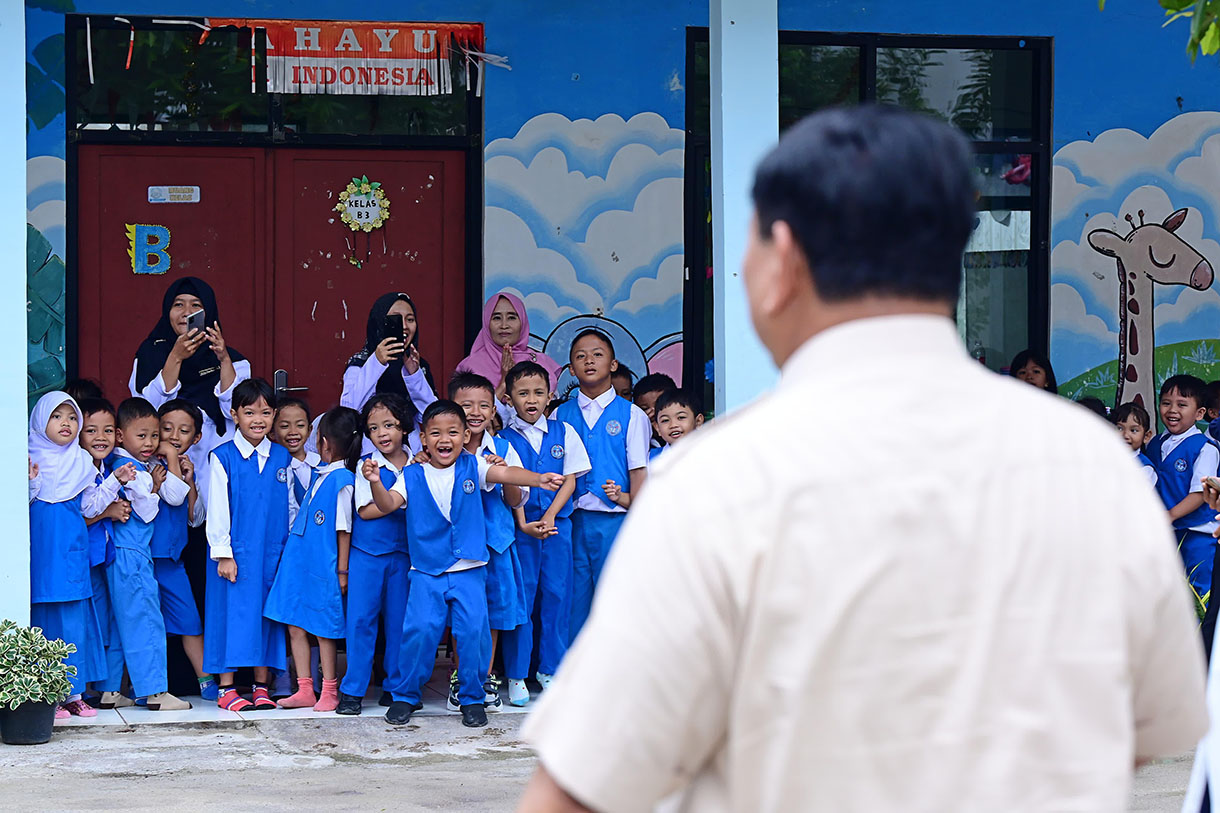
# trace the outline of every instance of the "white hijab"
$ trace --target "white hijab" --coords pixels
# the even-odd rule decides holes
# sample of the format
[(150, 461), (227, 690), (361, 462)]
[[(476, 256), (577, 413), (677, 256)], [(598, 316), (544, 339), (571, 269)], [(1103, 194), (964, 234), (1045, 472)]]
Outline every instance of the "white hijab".
[[(70, 396), (61, 391), (53, 391), (43, 395), (36, 404), (30, 418), (28, 440), (30, 458), (39, 468), (39, 488), (37, 499), (50, 503), (58, 503), (73, 499), (87, 487), (95, 482), (97, 471), (90, 454), (78, 444), (79, 428), (84, 423), (80, 408)], [(78, 416), (78, 433), (69, 444), (61, 446), (46, 434), (47, 424), (53, 412), (64, 403), (70, 404)]]

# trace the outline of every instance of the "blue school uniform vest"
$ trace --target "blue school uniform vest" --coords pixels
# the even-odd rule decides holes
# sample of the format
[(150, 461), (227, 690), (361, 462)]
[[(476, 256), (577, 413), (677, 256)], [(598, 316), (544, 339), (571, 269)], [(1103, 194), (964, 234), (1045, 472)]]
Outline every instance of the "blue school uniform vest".
[(560, 405), (555, 412), (555, 416), (571, 425), (580, 433), (592, 466), (591, 471), (582, 477), (577, 478), (574, 500), (585, 494), (593, 494), (608, 510), (615, 505), (608, 500), (602, 487), (607, 480), (614, 480), (626, 494), (629, 490), (626, 441), (631, 412), (631, 404), (620, 396), (615, 396), (592, 428), (588, 427), (576, 397)]
[(81, 495), (55, 504), (36, 499), (30, 504), (30, 571), (32, 603), (70, 602), (89, 598), (92, 594), (92, 583), (89, 571), (89, 536), (81, 510)]
[[(509, 442), (516, 451), (522, 462), (523, 467), (532, 472), (562, 474), (566, 457), (566, 432), (564, 422), (556, 418), (547, 420), (547, 431), (543, 438), (539, 451), (535, 452), (528, 440), (516, 428), (506, 427), (501, 433), (500, 438)], [(525, 512), (530, 521), (535, 521), (551, 507), (557, 493), (538, 488), (531, 488), (525, 507)], [(559, 518), (571, 516), (573, 500), (569, 499), (556, 514)]]
[[(387, 516), (372, 520), (365, 520), (355, 513), (353, 517), (352, 545), (368, 554), (376, 556), (394, 552), (404, 552), (408, 551), (407, 540), (406, 511), (404, 507)], [(380, 469), (380, 476), (383, 486), (388, 490), (393, 486), (396, 478), (395, 473), (383, 465)], [(369, 459), (372, 455), (362, 456), (362, 461)]]
[(163, 558), (178, 561), (187, 543), (189, 522), (189, 496), (181, 505), (173, 506), (162, 500), (157, 515), (154, 519), (151, 546), (151, 553), (154, 558)]
[(261, 473), (258, 467), (258, 452), (253, 452), (248, 460), (244, 458), (231, 439), (212, 450), (217, 460), (224, 468), (228, 477), (227, 490), (231, 523), (230, 536), (235, 558), (242, 553), (261, 553), (266, 561), (278, 561), (289, 531), (287, 514), (289, 479), (292, 475), (289, 467), (290, 455), (282, 446), (272, 443), (270, 455)]
[[(133, 509), (127, 522), (112, 524), (111, 535), (115, 547), (136, 551), (151, 559), (151, 543), (153, 535), (153, 523), (143, 521)], [(139, 472), (148, 472), (148, 466), (130, 458), (121, 458), (116, 455), (108, 459), (107, 464), (112, 468), (117, 464), (132, 463)], [(158, 514), (166, 507), (162, 500), (158, 508)], [(124, 495), (126, 487), (119, 492)]]
[(1157, 468), (1156, 464), (1143, 452), (1137, 452), (1136, 456), (1137, 462), (1140, 467), (1152, 467), (1155, 471)]
[[(114, 545), (111, 535), (111, 519), (103, 519), (87, 526), (89, 543), (89, 566), (108, 565), (114, 560)], [(104, 481), (105, 475), (99, 470), (94, 482), (99, 485)]]
[[(1168, 435), (1157, 436), (1147, 445), (1147, 453), (1158, 474), (1156, 488), (1167, 509), (1176, 505), (1190, 493), (1194, 477), (1193, 469), (1194, 463), (1201, 451), (1211, 441), (1201, 433), (1189, 437), (1181, 442), (1162, 460), (1161, 448)], [(1206, 504), (1173, 522), (1176, 529), (1185, 529), (1210, 523), (1215, 517), (1215, 513)]]
[[(489, 548), (502, 555), (515, 540), (515, 522), (512, 512), (504, 502), (502, 487), (497, 484), (492, 491), (481, 491), (486, 532), (486, 541)], [(505, 459), (511, 444), (505, 439), (493, 437), (492, 442), (495, 455)], [(536, 490), (542, 489), (531, 489), (531, 493)]]
[(412, 568), (429, 575), (440, 575), (462, 559), (486, 562), (488, 557), (482, 499), (479, 494), (478, 463), (472, 454), (463, 451), (457, 459), (449, 521), (445, 519), (429, 490), (424, 473), (424, 464), (408, 466), (404, 472), (405, 485), (409, 498), (407, 504), (407, 537)]

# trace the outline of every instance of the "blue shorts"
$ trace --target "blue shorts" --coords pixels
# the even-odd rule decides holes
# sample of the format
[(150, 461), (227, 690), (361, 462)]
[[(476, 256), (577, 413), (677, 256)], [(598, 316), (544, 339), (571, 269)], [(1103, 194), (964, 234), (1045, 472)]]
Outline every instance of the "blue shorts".
[(188, 576), (183, 562), (165, 558), (153, 558), (154, 574), (159, 587), (160, 604), (167, 634), (191, 636), (202, 635), (203, 627)]

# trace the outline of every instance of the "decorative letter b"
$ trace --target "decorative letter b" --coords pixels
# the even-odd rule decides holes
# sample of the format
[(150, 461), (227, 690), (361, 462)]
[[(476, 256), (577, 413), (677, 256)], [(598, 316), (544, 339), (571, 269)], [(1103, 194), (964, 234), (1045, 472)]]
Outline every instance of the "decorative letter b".
[(164, 274), (171, 268), (171, 258), (168, 252), (171, 236), (169, 229), (161, 225), (126, 224), (126, 230), (130, 246), (128, 252), (131, 259), (133, 272), (137, 274)]

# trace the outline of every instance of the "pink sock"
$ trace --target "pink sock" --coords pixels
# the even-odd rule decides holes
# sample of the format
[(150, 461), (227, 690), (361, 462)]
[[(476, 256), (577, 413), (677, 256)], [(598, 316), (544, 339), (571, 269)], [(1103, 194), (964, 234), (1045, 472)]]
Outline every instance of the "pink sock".
[(327, 712), (334, 711), (338, 705), (338, 685), (339, 681), (336, 679), (331, 680), (323, 679), (322, 693), (313, 708), (314, 711), (323, 712)]
[(314, 691), (312, 678), (298, 678), (298, 690), (292, 695), (279, 701), (280, 708), (307, 708), (312, 706), (318, 701)]

